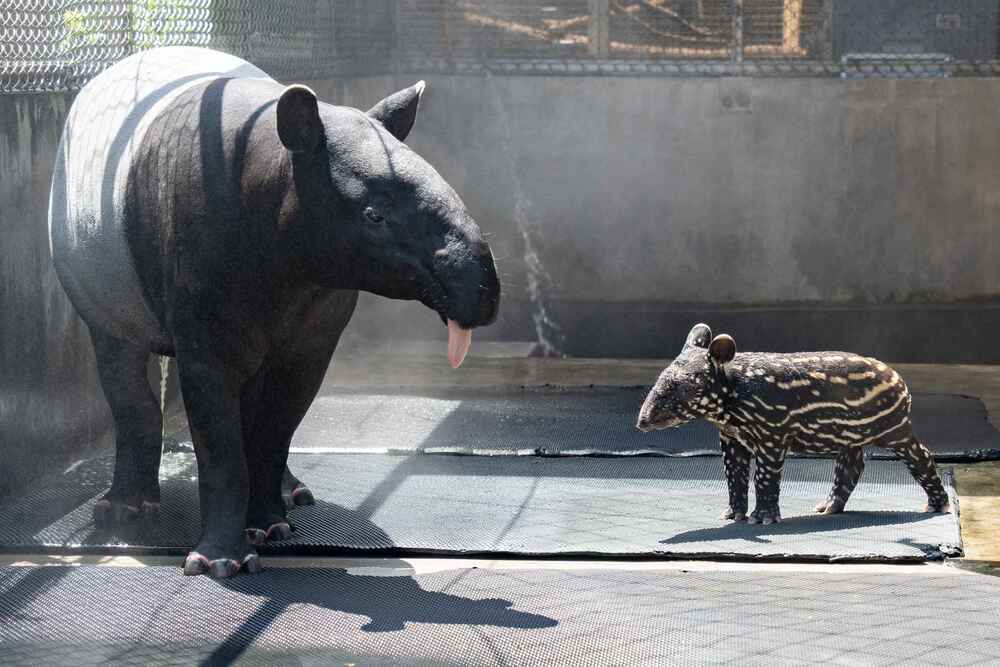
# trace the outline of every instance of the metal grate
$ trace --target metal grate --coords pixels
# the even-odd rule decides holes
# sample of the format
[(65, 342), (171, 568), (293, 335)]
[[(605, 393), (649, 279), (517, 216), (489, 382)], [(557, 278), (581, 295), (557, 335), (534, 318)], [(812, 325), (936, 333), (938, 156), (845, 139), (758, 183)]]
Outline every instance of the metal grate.
[(140, 49), (171, 44), (200, 45), (221, 49), (246, 58), (280, 78), (318, 78), (419, 70), (461, 72), (501, 71), (554, 74), (602, 74), (896, 77), (993, 76), (1000, 74), (1000, 0), (730, 0), (283, 0), (7, 0), (0, 8), (0, 93), (76, 89), (108, 65)]
[(423, 665), (734, 665), (754, 667), (781, 665), (996, 665), (1000, 660), (1000, 640), (995, 632), (1000, 614), (1000, 579), (938, 567), (893, 571), (766, 571), (762, 570), (690, 571), (578, 565), (573, 570), (536, 566), (437, 569), (414, 574), (402, 560), (375, 567), (346, 566), (328, 569), (273, 569), (220, 582), (203, 577), (184, 577), (179, 567), (12, 567), (0, 569), (0, 662), (8, 667), (130, 665), (136, 666), (390, 664)]

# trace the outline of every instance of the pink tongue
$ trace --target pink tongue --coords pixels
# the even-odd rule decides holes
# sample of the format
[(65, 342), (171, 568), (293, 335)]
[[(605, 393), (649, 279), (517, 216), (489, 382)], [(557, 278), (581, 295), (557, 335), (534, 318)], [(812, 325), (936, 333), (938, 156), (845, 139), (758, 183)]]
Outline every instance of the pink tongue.
[(457, 368), (461, 365), (465, 358), (471, 345), (472, 330), (462, 328), (456, 321), (449, 319), (447, 323), (449, 336), (448, 345), (448, 356), (449, 362), (452, 368)]

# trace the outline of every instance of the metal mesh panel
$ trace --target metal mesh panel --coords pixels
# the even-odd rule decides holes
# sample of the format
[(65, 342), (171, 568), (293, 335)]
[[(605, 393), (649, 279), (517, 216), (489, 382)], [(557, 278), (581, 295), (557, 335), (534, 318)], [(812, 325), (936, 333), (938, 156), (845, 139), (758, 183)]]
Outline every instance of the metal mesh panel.
[(285, 0), (279, 3), (260, 0), (108, 0), (85, 2), (75, 0), (12, 0), (7, 9), (0, 9), (0, 92), (76, 89), (107, 66), (139, 50), (166, 45), (211, 46), (249, 59), (276, 76), (292, 76), (303, 78), (333, 74), (339, 62), (333, 44), (334, 3), (311, 0)]
[(0, 92), (75, 89), (114, 61), (144, 48), (172, 44), (201, 45), (225, 50), (247, 58), (279, 78), (312, 78), (420, 70), (608, 74), (897, 76), (901, 77), (1000, 75), (1000, 0), (713, 0), (283, 0), (8, 0), (0, 6)]
[(861, 0), (500, 0), (472, 2), (464, 0), (402, 1), (398, 3), (398, 66), (404, 69), (490, 69), (513, 72), (724, 75), (929, 76), (989, 75), (1000, 73), (997, 60), (1000, 28), (997, 0), (887, 0), (877, 3)]

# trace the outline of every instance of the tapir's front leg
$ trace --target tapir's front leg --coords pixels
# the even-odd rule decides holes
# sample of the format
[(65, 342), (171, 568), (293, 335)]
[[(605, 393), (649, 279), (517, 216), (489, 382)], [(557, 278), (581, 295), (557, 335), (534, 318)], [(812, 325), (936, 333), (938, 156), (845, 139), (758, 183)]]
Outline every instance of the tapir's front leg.
[(202, 532), (198, 544), (185, 560), (184, 573), (191, 575), (207, 573), (214, 577), (221, 578), (232, 576), (242, 568), (252, 572), (259, 569), (256, 553), (251, 547), (244, 532), (249, 490), (248, 473), (243, 447), (239, 397), (239, 381), (233, 378), (220, 366), (178, 350), (178, 372), (198, 464), (199, 494), (202, 524)]
[(767, 524), (780, 522), (779, 498), (781, 477), (786, 456), (787, 448), (783, 443), (775, 442), (766, 442), (754, 447), (756, 462), (754, 479), (755, 485), (756, 502), (755, 509), (748, 518), (748, 523), (758, 523)]
[(833, 487), (827, 499), (816, 506), (815, 511), (826, 514), (842, 513), (865, 467), (864, 452), (861, 447), (847, 447), (840, 452), (835, 460), (834, 481)]
[(300, 330), (291, 331), (274, 344), (255, 374), (244, 387), (241, 397), (244, 443), (250, 477), (250, 496), (247, 515), (247, 533), (254, 543), (289, 538), (292, 527), (286, 516), (286, 505), (312, 504), (312, 494), (287, 468), (288, 449), (293, 435), (320, 389), (341, 334), (348, 322), (357, 302), (357, 293), (340, 292), (321, 295), (295, 308), (295, 312), (308, 312), (309, 320), (322, 335), (303, 335)]
[(723, 453), (729, 496), (729, 508), (721, 514), (720, 519), (731, 519), (735, 521), (745, 521), (748, 508), (748, 493), (751, 453), (746, 447), (736, 440), (720, 433), (720, 446)]
[[(246, 525), (248, 536), (255, 545), (270, 540), (284, 540), (291, 536), (292, 524), (287, 520), (284, 493), (285, 481), (291, 474), (287, 467), (288, 450), (293, 435), (320, 388), (336, 343), (335, 335), (331, 344), (317, 354), (289, 355), (269, 358), (244, 390), (241, 403), (245, 449), (250, 477), (250, 494)], [(309, 489), (299, 481), (298, 489)]]

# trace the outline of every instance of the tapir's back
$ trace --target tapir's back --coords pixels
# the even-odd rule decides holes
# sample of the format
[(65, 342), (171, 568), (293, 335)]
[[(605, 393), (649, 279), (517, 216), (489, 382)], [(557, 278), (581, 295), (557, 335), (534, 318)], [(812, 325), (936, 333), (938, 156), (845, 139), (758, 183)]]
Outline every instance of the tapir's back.
[(776, 426), (771, 435), (796, 434), (805, 442), (854, 446), (889, 443), (898, 438), (908, 442), (911, 399), (906, 384), (896, 371), (880, 360), (844, 352), (806, 352), (794, 354), (747, 353), (737, 355), (730, 367), (737, 389), (737, 400), (732, 409), (741, 417), (764, 428)]
[(59, 278), (84, 320), (114, 336), (135, 341), (152, 341), (165, 335), (145, 302), (125, 237), (123, 223), (126, 178), (134, 155), (150, 122), (177, 97), (190, 87), (221, 77), (269, 78), (262, 70), (238, 58), (216, 51), (190, 47), (167, 47), (141, 52), (119, 62), (96, 77), (79, 92), (69, 112), (57, 155), (50, 199), (49, 222), (52, 254)]
[(732, 361), (731, 370), (742, 377), (742, 382), (761, 398), (800, 406), (815, 402), (834, 401), (860, 408), (892, 388), (894, 394), (906, 391), (906, 386), (896, 371), (877, 359), (840, 351), (792, 353), (740, 353)]

